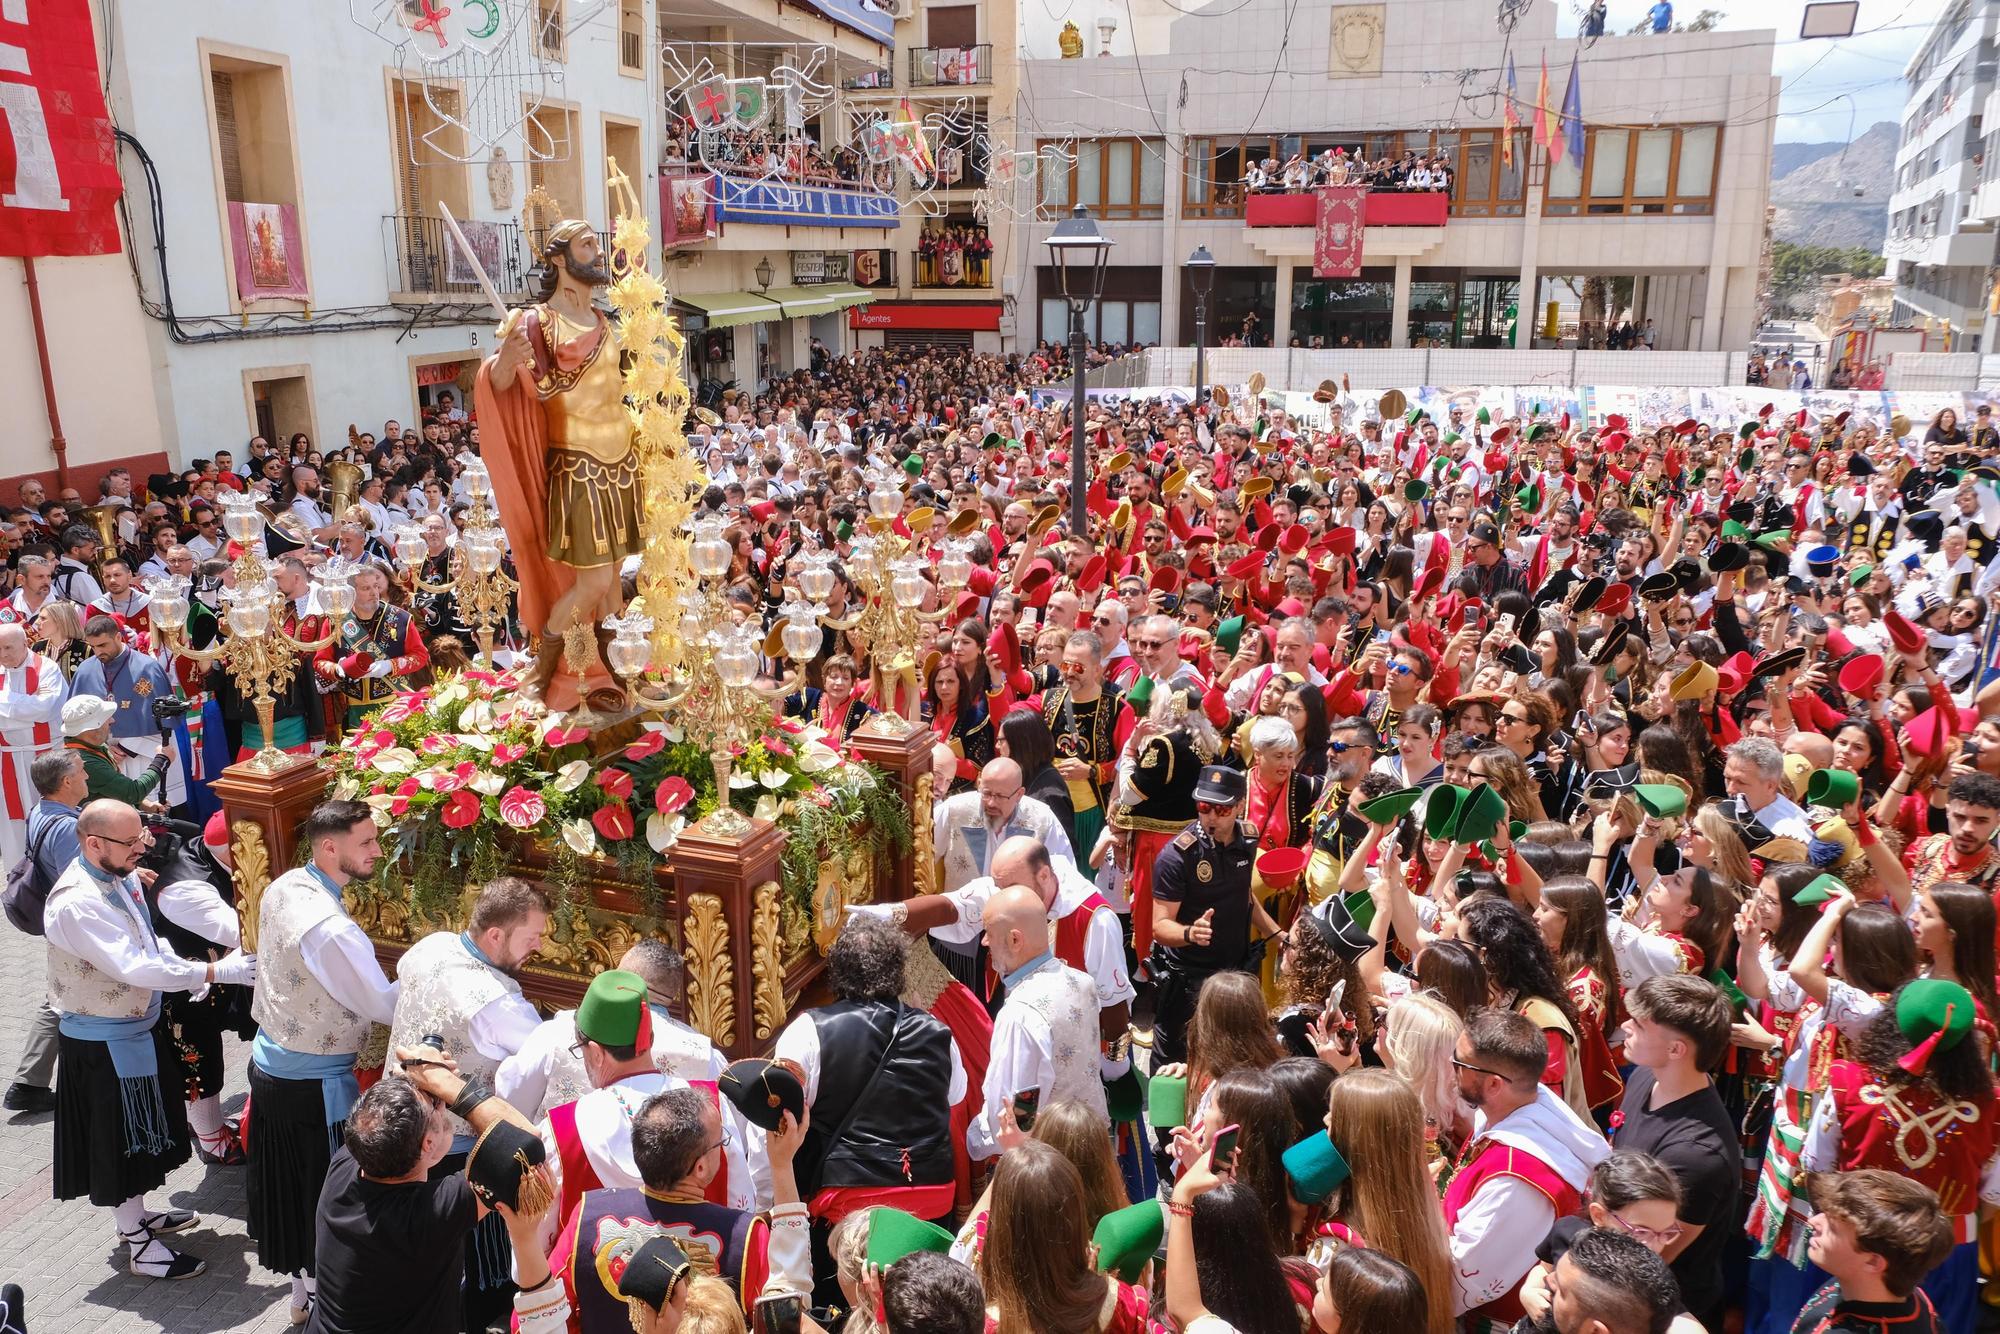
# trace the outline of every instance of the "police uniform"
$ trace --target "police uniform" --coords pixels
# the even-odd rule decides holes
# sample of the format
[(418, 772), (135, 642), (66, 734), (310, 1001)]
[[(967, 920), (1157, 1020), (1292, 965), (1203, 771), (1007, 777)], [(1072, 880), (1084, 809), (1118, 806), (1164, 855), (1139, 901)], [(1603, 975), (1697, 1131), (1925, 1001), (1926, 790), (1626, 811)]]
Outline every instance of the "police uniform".
[[(1253, 922), (1252, 882), (1257, 845), (1255, 828), (1239, 818), (1235, 835), (1226, 845), (1212, 838), (1197, 819), (1170, 840), (1153, 864), (1153, 895), (1156, 901), (1175, 904), (1174, 921), (1188, 927), (1212, 910), (1212, 935), (1207, 945), (1153, 945), (1153, 967), (1158, 979), (1153, 1057), (1155, 1063), (1185, 1060), (1185, 1028), (1192, 1017), (1201, 986), (1210, 975), (1227, 970), (1245, 970)], [(1246, 782), (1243, 773), (1220, 766), (1205, 766), (1193, 792), (1197, 801), (1238, 806), (1245, 800)]]

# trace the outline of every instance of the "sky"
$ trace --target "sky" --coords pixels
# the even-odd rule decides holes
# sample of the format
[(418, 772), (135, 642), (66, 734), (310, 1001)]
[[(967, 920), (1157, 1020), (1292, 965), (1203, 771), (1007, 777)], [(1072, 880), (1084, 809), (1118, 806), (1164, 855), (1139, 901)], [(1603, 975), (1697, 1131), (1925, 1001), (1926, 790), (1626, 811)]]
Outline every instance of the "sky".
[[(1716, 26), (1722, 30), (1776, 29), (1775, 72), (1785, 79), (1774, 142), (1846, 142), (1850, 117), (1856, 137), (1878, 121), (1901, 121), (1905, 103), (1902, 71), (1930, 26), (1949, 0), (1911, 0), (1902, 6), (1887, 0), (1862, 0), (1854, 38), (1799, 40), (1804, 0), (1673, 0), (1676, 20), (1685, 22), (1705, 8), (1721, 9), (1725, 16)], [(1608, 34), (1629, 30), (1651, 8), (1651, 0), (1609, 0)], [(1563, 11), (1558, 31), (1565, 36), (1577, 31), (1583, 0), (1557, 0)]]

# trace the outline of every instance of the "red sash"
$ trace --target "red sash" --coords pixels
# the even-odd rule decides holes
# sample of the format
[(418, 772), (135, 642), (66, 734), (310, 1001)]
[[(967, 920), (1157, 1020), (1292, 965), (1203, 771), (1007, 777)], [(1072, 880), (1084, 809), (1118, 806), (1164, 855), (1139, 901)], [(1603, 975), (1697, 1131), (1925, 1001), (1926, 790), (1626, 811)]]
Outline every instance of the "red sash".
[[(583, 1147), (576, 1128), (576, 1102), (570, 1102), (551, 1108), (548, 1115), (562, 1174), (558, 1217), (567, 1219), (585, 1191), (603, 1189), (603, 1184)], [(729, 1165), (726, 1153), (715, 1177), (704, 1192), (704, 1199), (713, 1204), (727, 1206), (729, 1198)], [(711, 1081), (690, 1081), (691, 1086), (704, 1092), (720, 1110), (719, 1086)]]
[[(0, 799), (4, 799), (5, 815), (9, 820), (24, 820), (35, 802), (21, 785), (19, 767), (14, 763), (15, 755), (11, 750), (0, 756)], [(52, 728), (48, 722), (34, 723), (30, 732), (32, 753), (38, 754), (53, 746)], [(24, 665), (26, 694), (32, 697), (39, 692), (39, 659), (31, 652)]]
[(1056, 923), (1054, 954), (1070, 967), (1089, 975), (1090, 971), (1085, 961), (1085, 951), (1090, 925), (1096, 911), (1112, 906), (1099, 894), (1093, 892), (1075, 909)]

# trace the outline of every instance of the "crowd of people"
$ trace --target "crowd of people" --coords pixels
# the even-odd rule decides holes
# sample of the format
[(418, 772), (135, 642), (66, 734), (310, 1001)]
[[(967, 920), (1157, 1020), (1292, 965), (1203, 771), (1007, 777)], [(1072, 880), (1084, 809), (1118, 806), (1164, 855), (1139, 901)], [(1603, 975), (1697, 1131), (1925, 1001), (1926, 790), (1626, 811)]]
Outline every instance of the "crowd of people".
[(1270, 156), (1248, 164), (1242, 183), (1248, 193), (1294, 193), (1331, 185), (1366, 185), (1370, 190), (1450, 192), (1455, 174), (1448, 155), (1424, 155), (1410, 149), (1398, 157), (1386, 155), (1371, 160), (1358, 150), (1352, 154), (1342, 145), (1311, 155), (1299, 149), (1282, 160)]
[[(512, 877), (474, 887), (466, 929), (423, 938), (386, 971), (338, 896), (382, 851), (369, 807), (330, 799), (303, 826), (304, 859), (264, 892), (249, 955), (231, 909), (227, 838), (197, 805), (203, 771), (150, 698), (228, 704), (228, 682), (191, 678), (131, 610), (130, 559), (97, 551), (66, 499), (27, 493), (8, 515), (13, 591), (0, 632), (10, 804), (49, 949), (47, 1033), (6, 1094), (9, 1108), (54, 1110), (55, 1193), (108, 1209), (132, 1272), (163, 1280), (202, 1273), (195, 1216), (147, 1200), (189, 1155), (245, 1175), (259, 1267), (290, 1279), (292, 1319), (312, 1330), (523, 1330), (1186, 1331), (1190, 1334), (1973, 1330), (1999, 1291), (1985, 1218), (2000, 1201), (1994, 1079), (2000, 734), (1995, 648), (2000, 442), (1989, 408), (1920, 423), (1769, 410), (1743, 420), (1643, 422), (1403, 404), (1322, 385), (1331, 424), (1309, 427), (1251, 388), (1120, 404), (1081, 425), (1033, 392), (1059, 363), (929, 349), (838, 358), (689, 427), (708, 480), (697, 506), (729, 524), (728, 615), (761, 626), (793, 595), (802, 552), (835, 554), (825, 647), (797, 680), (766, 664), (786, 711), (844, 738), (894, 698), (905, 669), (859, 631), (846, 561), (887, 484), (905, 496), (888, 530), (924, 559), (938, 632), (913, 661), (935, 782), (936, 893), (856, 907), (827, 955), (828, 1000), (794, 1014), (765, 1059), (728, 1063), (685, 1022), (685, 966), (662, 941), (636, 943), (569, 1011), (538, 1013), (519, 979), (548, 927), (548, 901)], [(197, 556), (206, 495), (262, 487), (283, 570), (350, 552), (372, 570), (348, 618), (374, 647), (317, 658), (280, 711), (283, 743), (308, 748), (447, 655), (453, 610), (424, 604), (384, 546), (402, 507), (447, 564), (476, 427), (451, 410), (326, 455), (367, 469), (353, 508), (326, 515), (308, 441), (209, 459), (151, 486), (127, 514), (168, 573), (227, 572), (227, 545)], [(226, 1031), (251, 1034), (247, 1136), (218, 1100)], [(89, 660), (65, 669), (50, 607), (81, 606)], [(362, 1090), (357, 1057), (386, 1028), (386, 1073)], [(1075, 450), (1087, 452), (1088, 493), (1067, 494)], [(186, 791), (157, 790), (179, 757)]]

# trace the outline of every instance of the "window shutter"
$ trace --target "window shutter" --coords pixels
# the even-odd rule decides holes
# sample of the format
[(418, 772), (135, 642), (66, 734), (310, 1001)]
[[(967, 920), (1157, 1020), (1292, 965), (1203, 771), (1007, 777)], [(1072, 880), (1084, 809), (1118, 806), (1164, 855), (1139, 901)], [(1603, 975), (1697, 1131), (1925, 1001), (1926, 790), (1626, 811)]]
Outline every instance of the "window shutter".
[(244, 192), (234, 96), (234, 77), (226, 72), (211, 69), (212, 91), (225, 198), (230, 202), (248, 202)]

